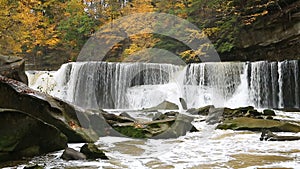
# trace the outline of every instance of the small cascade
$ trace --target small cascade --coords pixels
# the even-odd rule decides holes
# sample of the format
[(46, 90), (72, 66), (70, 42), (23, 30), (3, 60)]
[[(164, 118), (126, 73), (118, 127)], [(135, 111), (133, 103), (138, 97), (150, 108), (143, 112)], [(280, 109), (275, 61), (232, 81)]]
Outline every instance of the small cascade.
[(35, 89), (52, 95), (73, 103), (84, 108), (101, 109), (140, 109), (154, 106), (166, 100), (180, 105), (179, 98), (184, 98), (187, 103), (188, 108), (199, 107), (207, 105), (214, 105), (218, 107), (237, 107), (250, 105), (260, 108), (299, 108), (300, 102), (300, 94), (299, 96), (300, 84), (299, 61), (293, 59), (292, 61), (274, 62), (263, 61), (257, 62), (228, 62), (206, 63), (191, 64), (184, 66), (179, 66), (168, 64), (142, 63), (121, 63), (99, 62), (80, 62), (64, 64), (57, 72), (27, 72), (30, 82), (30, 86)]
[(187, 66), (186, 70), (186, 74), (184, 82), (184, 86), (186, 87), (185, 94), (185, 98), (187, 101), (189, 107), (196, 107), (211, 104), (220, 107), (224, 106), (226, 102), (232, 97), (237, 88), (241, 83), (241, 79), (240, 77), (243, 72), (244, 64), (237, 62), (233, 63), (229, 62), (222, 63), (210, 63), (192, 64)]

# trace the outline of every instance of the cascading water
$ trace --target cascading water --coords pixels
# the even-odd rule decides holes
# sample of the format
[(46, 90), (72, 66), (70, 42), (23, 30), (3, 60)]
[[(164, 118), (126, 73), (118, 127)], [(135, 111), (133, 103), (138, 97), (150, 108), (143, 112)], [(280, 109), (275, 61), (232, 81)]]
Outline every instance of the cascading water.
[(64, 65), (56, 72), (28, 73), (31, 87), (48, 93), (55, 96), (74, 103), (84, 108), (133, 109), (139, 109), (154, 106), (166, 100), (179, 104), (179, 97), (184, 98), (188, 104), (188, 108), (204, 106), (210, 104), (220, 107), (226, 106), (231, 107), (236, 107), (250, 105), (260, 108), (281, 108), (294, 107), (299, 108), (299, 102), (300, 98), (299, 91), (300, 80), (299, 73), (299, 61), (294, 61), (272, 62), (263, 61), (257, 62), (230, 62), (208, 63), (190, 64), (186, 66), (179, 66), (168, 64), (140, 63), (118, 63), (96, 62), (89, 62), (69, 63)]

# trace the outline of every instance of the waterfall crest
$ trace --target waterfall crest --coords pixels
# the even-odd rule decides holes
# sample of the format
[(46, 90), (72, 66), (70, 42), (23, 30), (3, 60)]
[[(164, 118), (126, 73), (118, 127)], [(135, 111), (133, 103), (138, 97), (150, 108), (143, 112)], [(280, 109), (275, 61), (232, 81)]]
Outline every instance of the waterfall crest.
[(299, 60), (290, 60), (292, 61), (274, 62), (263, 61), (257, 62), (220, 62), (191, 64), (184, 66), (180, 66), (168, 64), (142, 63), (121, 63), (99, 62), (80, 62), (64, 64), (57, 72), (27, 72), (30, 82), (30, 86), (35, 89), (45, 92), (85, 108), (101, 109), (139, 109), (154, 106), (166, 100), (179, 104), (180, 97), (185, 99), (189, 108), (204, 106), (210, 104), (220, 107), (236, 107), (250, 105), (260, 108), (299, 108), (299, 102), (300, 98), (299, 89), (300, 85)]

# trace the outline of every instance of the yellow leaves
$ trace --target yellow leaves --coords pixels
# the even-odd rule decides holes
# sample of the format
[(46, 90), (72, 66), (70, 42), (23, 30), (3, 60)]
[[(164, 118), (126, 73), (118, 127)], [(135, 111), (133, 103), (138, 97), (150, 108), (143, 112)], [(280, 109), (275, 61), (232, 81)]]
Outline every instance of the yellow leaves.
[(206, 36), (210, 37), (211, 36), (217, 33), (221, 30), (219, 27), (214, 27), (210, 28), (206, 28), (202, 29), (202, 30)]
[(255, 13), (251, 15), (245, 17), (247, 18), (243, 20), (245, 21), (243, 21), (245, 25), (249, 25), (253, 23), (255, 20), (256, 22), (257, 17), (263, 16), (268, 14), (269, 12), (266, 10), (263, 11), (259, 13)]

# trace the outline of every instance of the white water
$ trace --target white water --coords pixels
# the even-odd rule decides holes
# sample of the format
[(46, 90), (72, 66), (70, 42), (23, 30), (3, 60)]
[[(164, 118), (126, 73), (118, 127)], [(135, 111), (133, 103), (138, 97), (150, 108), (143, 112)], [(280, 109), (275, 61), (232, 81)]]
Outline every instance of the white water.
[[(275, 168), (284, 167), (298, 169), (300, 162), (300, 141), (278, 142), (259, 141), (260, 133), (245, 131), (219, 130), (214, 130), (215, 126), (209, 125), (199, 121), (205, 117), (200, 116), (196, 116), (194, 124), (201, 132), (189, 133), (185, 136), (174, 139), (152, 140), (154, 139), (135, 139), (120, 137), (102, 137), (96, 144), (106, 151), (106, 154), (110, 160), (78, 161), (65, 161), (59, 158), (62, 153), (62, 151), (34, 158), (30, 163), (44, 165), (46, 169), (57, 168), (73, 168), (71, 167), (96, 169), (97, 168), (106, 168), (121, 169), (126, 168), (133, 169), (168, 168), (173, 168), (177, 169), (190, 168), (200, 169), (205, 168), (216, 168), (220, 169), (227, 168), (235, 168), (254, 169), (259, 167), (270, 168)], [(300, 119), (300, 113), (294, 112), (289, 113), (277, 111), (276, 113), (281, 119), (294, 120)], [(69, 146), (78, 150), (84, 144), (69, 144)], [(280, 135), (289, 135), (300, 136), (300, 133), (280, 133)], [(271, 156), (277, 156), (290, 159), (282, 160)], [(21, 164), (18, 168), (22, 168), (25, 166)], [(138, 114), (144, 117), (145, 114)]]
[[(282, 62), (226, 63), (212, 63), (192, 64), (185, 67), (161, 64), (151, 64), (97, 63), (72, 63), (64, 65), (58, 72), (28, 72), (31, 87), (48, 93), (87, 108), (96, 107), (138, 109), (154, 106), (166, 100), (179, 104), (179, 97), (185, 98), (189, 108), (204, 106), (210, 104), (218, 106), (236, 107), (252, 105), (256, 107), (283, 107), (288, 104), (294, 104), (294, 108), (299, 106), (299, 69), (297, 61)], [(106, 153), (110, 160), (83, 161), (65, 161), (59, 158), (62, 151), (44, 156), (34, 158), (30, 163), (39, 164), (48, 169), (53, 168), (128, 168), (132, 169), (151, 168), (193, 168), (197, 169), (208, 168), (243, 168), (252, 169), (260, 167), (271, 168), (281, 167), (294, 168), (300, 168), (300, 141), (280, 142), (273, 142), (259, 141), (260, 133), (243, 131), (219, 130), (214, 130), (215, 126), (211, 126), (202, 121), (205, 117), (197, 116), (193, 123), (200, 132), (190, 133), (176, 139), (155, 140), (151, 139), (145, 140), (115, 137), (101, 137), (96, 144), (107, 151)], [(295, 112), (290, 113), (277, 111), (276, 113), (280, 119), (299, 120), (300, 114)], [(136, 118), (149, 118), (145, 112), (133, 111), (132, 116)], [(113, 109), (111, 113), (130, 112), (123, 109), (119, 110)], [(78, 149), (83, 144), (70, 144), (69, 146)], [(300, 135), (292, 133), (279, 133), (283, 135)], [(279, 157), (290, 158), (284, 161)], [(17, 168), (24, 168), (23, 164)]]
[(183, 98), (187, 101), (188, 108), (199, 107), (207, 105), (214, 105), (217, 107), (229, 106), (227, 107), (238, 107), (248, 105), (252, 105), (258, 108), (276, 108), (299, 107), (300, 103), (299, 88), (299, 67), (297, 61), (272, 62), (261, 61), (250, 63), (236, 62), (191, 64), (184, 67), (167, 64), (124, 63), (86, 62), (65, 64), (56, 72), (35, 72), (35, 74), (28, 72), (30, 87), (50, 94), (76, 104), (85, 108), (107, 108), (138, 109), (155, 106), (165, 100), (173, 102), (179, 105), (179, 98)]

